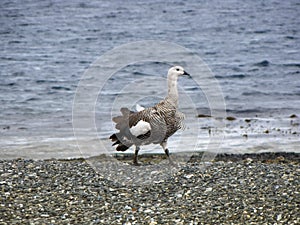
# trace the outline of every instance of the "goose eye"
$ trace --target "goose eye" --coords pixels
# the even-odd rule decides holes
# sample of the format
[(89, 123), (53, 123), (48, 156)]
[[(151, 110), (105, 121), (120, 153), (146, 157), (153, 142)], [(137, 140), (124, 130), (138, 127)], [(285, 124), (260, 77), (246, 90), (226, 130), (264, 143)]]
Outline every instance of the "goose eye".
[(176, 71), (180, 71), (179, 70), (177, 67)]

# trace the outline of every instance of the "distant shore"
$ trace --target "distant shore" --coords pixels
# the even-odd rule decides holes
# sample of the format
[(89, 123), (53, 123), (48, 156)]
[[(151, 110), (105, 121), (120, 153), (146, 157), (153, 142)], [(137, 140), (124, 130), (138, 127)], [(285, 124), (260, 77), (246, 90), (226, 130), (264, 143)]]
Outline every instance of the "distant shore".
[[(28, 223), (37, 224), (43, 223), (48, 224), (136, 224), (261, 224), (299, 224), (300, 161), (300, 153), (262, 153), (258, 154), (233, 155), (229, 154), (218, 155), (203, 171), (201, 156), (192, 157), (180, 170), (165, 179), (150, 185), (130, 186), (123, 186), (97, 172), (83, 159), (61, 160), (52, 159), (48, 160), (26, 160), (22, 159), (0, 160), (1, 171), (0, 180), (1, 193), (0, 218), (0, 224)], [(140, 155), (141, 163), (155, 158), (164, 157), (163, 155)], [(119, 160), (126, 162), (132, 159), (130, 155), (116, 156)], [(143, 166), (138, 168), (148, 168)]]

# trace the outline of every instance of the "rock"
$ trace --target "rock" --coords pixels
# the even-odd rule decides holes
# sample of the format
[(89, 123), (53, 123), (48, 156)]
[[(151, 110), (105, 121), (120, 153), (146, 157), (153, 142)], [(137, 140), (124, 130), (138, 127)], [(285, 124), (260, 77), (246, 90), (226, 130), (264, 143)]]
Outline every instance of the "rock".
[(210, 192), (214, 189), (210, 187), (205, 189), (205, 193), (206, 193)]
[(184, 176), (185, 178), (189, 179), (193, 177), (195, 175), (193, 174), (188, 174)]
[(250, 163), (254, 162), (252, 161), (254, 160), (250, 158), (246, 158), (244, 161), (249, 164)]
[(154, 212), (150, 209), (147, 209), (142, 212), (146, 213), (152, 213)]
[(278, 214), (276, 219), (278, 220), (276, 221), (280, 221), (282, 219), (282, 215), (280, 214)]
[(210, 118), (211, 116), (210, 115), (202, 114), (198, 114), (198, 116), (196, 117), (201, 118)]
[(233, 121), (237, 119), (236, 118), (232, 116), (228, 116), (226, 119), (229, 121)]
[(158, 223), (154, 220), (152, 218), (149, 224), (150, 225), (157, 225)]

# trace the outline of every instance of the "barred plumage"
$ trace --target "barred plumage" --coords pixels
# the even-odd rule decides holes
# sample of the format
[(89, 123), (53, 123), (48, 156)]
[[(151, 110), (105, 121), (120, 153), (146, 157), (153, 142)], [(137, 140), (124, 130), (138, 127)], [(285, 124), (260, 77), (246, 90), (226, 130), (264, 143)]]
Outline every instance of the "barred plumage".
[(178, 97), (177, 82), (178, 76), (185, 75), (190, 75), (185, 72), (183, 68), (179, 66), (175, 66), (168, 70), (168, 96), (153, 107), (147, 108), (137, 112), (130, 111), (128, 108), (121, 108), (122, 116), (113, 117), (113, 120), (116, 124), (115, 128), (120, 131), (110, 136), (111, 141), (114, 141), (113, 146), (118, 145), (116, 149), (118, 151), (125, 151), (133, 145), (137, 146), (136, 147), (134, 159), (134, 164), (137, 164), (137, 157), (140, 146), (151, 144), (160, 144), (169, 158), (169, 151), (167, 147), (167, 139), (171, 136), (178, 130), (184, 128), (183, 122), (184, 114), (178, 111)]

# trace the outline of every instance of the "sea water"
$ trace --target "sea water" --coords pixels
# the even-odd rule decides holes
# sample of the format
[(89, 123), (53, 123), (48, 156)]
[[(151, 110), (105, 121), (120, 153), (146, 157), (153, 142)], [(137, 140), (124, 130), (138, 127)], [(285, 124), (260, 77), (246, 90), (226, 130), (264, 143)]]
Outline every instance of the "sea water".
[[(118, 46), (135, 41), (152, 40), (174, 42), (188, 49), (203, 59), (219, 82), (225, 100), (228, 119), (224, 118), (198, 117), (199, 114), (210, 115), (209, 104), (201, 88), (191, 81), (183, 78), (179, 80), (181, 92), (189, 96), (194, 105), (194, 109), (185, 108), (183, 94), (179, 102), (181, 110), (186, 113), (186, 129), (169, 139), (169, 148), (171, 152), (184, 151), (211, 151), (238, 153), (272, 151), (286, 151), (299, 152), (300, 142), (299, 134), (300, 100), (300, 39), (299, 18), (300, 4), (297, 0), (285, 1), (274, 0), (268, 1), (185, 1), (141, 1), (137, 2), (111, 1), (96, 1), (89, 3), (82, 1), (11, 1), (3, 0), (0, 4), (0, 66), (0, 158), (24, 157), (29, 158), (65, 158), (96, 155), (102, 153), (103, 149), (83, 152), (78, 148), (72, 125), (72, 107), (77, 86), (87, 68), (104, 53)], [(130, 65), (122, 69), (109, 80), (99, 99), (95, 103), (95, 123), (99, 137), (92, 142), (102, 142), (101, 146), (114, 152), (107, 137), (115, 131), (113, 123), (100, 115), (118, 114), (117, 109), (113, 110), (105, 105), (114, 101), (120, 94), (119, 88), (139, 78), (165, 78), (169, 65), (157, 62), (149, 62)], [(124, 93), (132, 99), (132, 103), (126, 103), (133, 108), (137, 101), (147, 107), (153, 105), (164, 96), (166, 84), (162, 82), (156, 87), (148, 82), (149, 93), (144, 96), (136, 95), (129, 91)], [(215, 135), (223, 139), (218, 149), (211, 149), (207, 147)], [(162, 151), (159, 146), (149, 146), (140, 152), (145, 153)], [(220, 118), (225, 126), (221, 128), (215, 125)], [(90, 139), (82, 137), (88, 146)]]

